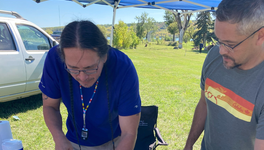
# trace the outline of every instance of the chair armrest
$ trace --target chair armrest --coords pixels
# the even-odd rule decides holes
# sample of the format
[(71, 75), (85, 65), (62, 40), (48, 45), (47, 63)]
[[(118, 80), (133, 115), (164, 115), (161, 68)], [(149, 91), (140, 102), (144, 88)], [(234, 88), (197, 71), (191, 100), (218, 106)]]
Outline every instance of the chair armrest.
[(156, 144), (156, 140), (155, 142), (149, 145), (149, 150), (155, 150), (155, 148), (159, 145)]
[(160, 145), (167, 146), (169, 144), (165, 142), (160, 133), (158, 128), (154, 128), (158, 141), (158, 145)]

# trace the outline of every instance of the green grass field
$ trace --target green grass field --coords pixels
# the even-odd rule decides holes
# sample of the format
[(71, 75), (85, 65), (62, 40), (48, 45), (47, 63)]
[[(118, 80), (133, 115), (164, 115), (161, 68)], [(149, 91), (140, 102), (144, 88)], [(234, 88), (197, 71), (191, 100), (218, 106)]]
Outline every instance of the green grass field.
[[(143, 45), (139, 45), (137, 49), (121, 50), (130, 57), (134, 64), (138, 73), (140, 86), (140, 96), (141, 94), (142, 105), (157, 105), (159, 108), (158, 127), (164, 139), (169, 145), (167, 146), (159, 146), (158, 150), (179, 150), (183, 149), (192, 121), (192, 119), (195, 108), (200, 96), (200, 76), (203, 62), (206, 56), (206, 53), (200, 53), (191, 50), (192, 46), (185, 44), (183, 49), (174, 49), (170, 46), (158, 45), (151, 45), (147, 47)], [(41, 95), (4, 103), (0, 103), (0, 120), (8, 120), (11, 125), (12, 134), (14, 139), (21, 139), (25, 150), (54, 150), (54, 143), (52, 137), (45, 124), (42, 112), (42, 104)], [(61, 104), (61, 109), (63, 113), (64, 124), (63, 128), (66, 133), (65, 121), (67, 114), (65, 107)], [(194, 146), (194, 150), (200, 150), (201, 136)], [(15, 121), (11, 116), (18, 116), (21, 120)]]

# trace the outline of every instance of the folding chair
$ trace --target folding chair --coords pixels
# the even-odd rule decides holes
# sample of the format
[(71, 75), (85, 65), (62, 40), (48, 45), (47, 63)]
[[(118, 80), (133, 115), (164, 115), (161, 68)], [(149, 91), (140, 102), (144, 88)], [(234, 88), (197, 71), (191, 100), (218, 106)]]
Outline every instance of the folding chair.
[[(157, 127), (158, 109), (158, 107), (154, 105), (150, 106), (141, 106), (141, 116), (138, 131), (137, 139), (134, 150), (155, 150), (157, 146), (161, 145), (166, 146), (168, 145), (163, 139)], [(157, 141), (158, 139), (158, 143)]]

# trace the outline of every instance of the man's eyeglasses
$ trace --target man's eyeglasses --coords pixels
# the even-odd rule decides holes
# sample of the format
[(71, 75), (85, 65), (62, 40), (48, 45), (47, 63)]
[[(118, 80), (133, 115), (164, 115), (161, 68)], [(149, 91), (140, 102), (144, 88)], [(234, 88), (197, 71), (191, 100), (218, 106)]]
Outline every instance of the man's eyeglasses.
[(68, 69), (65, 63), (65, 69), (71, 74), (77, 75), (81, 73), (79, 72), (82, 72), (86, 74), (87, 75), (95, 74), (97, 71), (99, 67), (100, 61), (100, 59), (98, 65), (97, 63), (97, 68), (95, 69), (86, 69), (82, 70), (70, 69)]
[(261, 27), (246, 38), (234, 46), (233, 47), (225, 44), (219, 41), (216, 42), (216, 45), (220, 47), (221, 45), (225, 47), (225, 48), (231, 52), (234, 52), (234, 48), (235, 48), (241, 44), (256, 33), (261, 29), (264, 27), (263, 25), (262, 27)]

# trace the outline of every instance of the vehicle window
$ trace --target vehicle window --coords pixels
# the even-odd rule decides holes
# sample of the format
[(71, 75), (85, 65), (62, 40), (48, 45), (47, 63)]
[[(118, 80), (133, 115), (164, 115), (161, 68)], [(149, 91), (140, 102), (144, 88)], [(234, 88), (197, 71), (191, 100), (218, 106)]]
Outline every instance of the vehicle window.
[(28, 50), (48, 50), (52, 47), (51, 46), (49, 42), (48, 37), (47, 37), (41, 32), (37, 29), (31, 26), (25, 25), (17, 25), (18, 30), (23, 41), (24, 45), (27, 51)]
[(60, 35), (61, 35), (61, 32), (59, 31), (54, 31), (53, 34)]
[(16, 50), (16, 47), (15, 47), (13, 39), (10, 33), (10, 31), (5, 23), (0, 23), (0, 50)]

